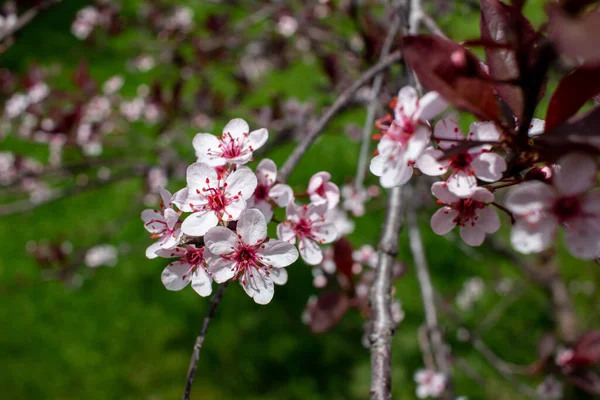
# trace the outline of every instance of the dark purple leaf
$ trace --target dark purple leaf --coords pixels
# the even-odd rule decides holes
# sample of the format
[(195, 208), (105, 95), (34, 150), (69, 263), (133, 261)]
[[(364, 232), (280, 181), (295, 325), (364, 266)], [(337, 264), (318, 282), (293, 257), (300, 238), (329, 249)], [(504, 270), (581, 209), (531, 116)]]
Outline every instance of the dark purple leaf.
[(311, 329), (315, 333), (320, 333), (328, 331), (337, 324), (349, 308), (350, 303), (348, 297), (341, 293), (337, 292), (327, 292), (318, 297), (317, 301), (307, 306), (308, 319), (308, 323)]
[(572, 374), (567, 376), (567, 380), (572, 384), (577, 386), (586, 391), (593, 394), (600, 394), (600, 375), (596, 371), (586, 370)]
[(346, 276), (351, 280), (353, 275), (352, 268), (354, 261), (352, 256), (353, 248), (350, 242), (344, 237), (343, 237), (334, 243), (334, 261), (339, 272)]
[(598, 363), (600, 360), (600, 329), (587, 332), (580, 337), (573, 347), (575, 364), (582, 365), (589, 365)]
[(561, 80), (550, 101), (546, 117), (546, 131), (565, 121), (575, 114), (584, 104), (600, 93), (600, 68), (579, 67)]
[(469, 51), (461, 45), (440, 37), (420, 35), (404, 37), (402, 45), (405, 60), (415, 72), (422, 84), (431, 90), (436, 91), (449, 102), (459, 108), (472, 113), (482, 120), (500, 121), (500, 112), (494, 87), (487, 79), (487, 75), (478, 59)]
[(582, 59), (586, 65), (600, 65), (600, 48), (594, 39), (600, 37), (600, 11), (595, 10), (587, 13), (577, 18), (572, 17), (562, 10), (558, 4), (549, 4), (549, 27), (550, 37), (559, 51), (563, 54), (575, 59)]

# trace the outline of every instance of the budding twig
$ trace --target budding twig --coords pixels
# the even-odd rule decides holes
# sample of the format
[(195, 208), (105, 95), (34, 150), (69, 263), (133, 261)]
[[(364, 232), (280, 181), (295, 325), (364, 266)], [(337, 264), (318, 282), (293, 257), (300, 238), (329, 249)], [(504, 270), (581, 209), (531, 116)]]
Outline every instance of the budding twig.
[(185, 389), (183, 397), (183, 400), (189, 400), (190, 398), (191, 387), (193, 383), (202, 346), (211, 321), (226, 289), (230, 281), (226, 281), (225, 283), (221, 284), (213, 297), (212, 297), (209, 309), (203, 321), (203, 324), (200, 333), (196, 339), (193, 349), (192, 355), (189, 366), (187, 376)]

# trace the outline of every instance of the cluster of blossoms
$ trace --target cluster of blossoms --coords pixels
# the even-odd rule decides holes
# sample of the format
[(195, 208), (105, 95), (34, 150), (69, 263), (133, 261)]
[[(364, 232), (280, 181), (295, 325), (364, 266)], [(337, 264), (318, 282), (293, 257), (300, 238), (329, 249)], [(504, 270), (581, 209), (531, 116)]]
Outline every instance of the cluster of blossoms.
[[(179, 259), (166, 267), (161, 278), (168, 290), (180, 290), (189, 283), (200, 296), (208, 296), (212, 291), (212, 281), (220, 283), (230, 280), (238, 280), (248, 295), (260, 304), (267, 304), (273, 297), (275, 284), (281, 285), (287, 282), (287, 273), (284, 268), (295, 262), (299, 256), (308, 264), (317, 265), (324, 259), (321, 245), (333, 242), (338, 236), (332, 214), (340, 200), (340, 189), (330, 181), (331, 177), (326, 171), (315, 174), (310, 180), (305, 195), (311, 201), (306, 204), (297, 204), (291, 187), (277, 181), (277, 165), (271, 160), (264, 158), (253, 172), (246, 164), (253, 159), (253, 152), (263, 146), (269, 137), (266, 129), (251, 130), (243, 119), (233, 119), (224, 127), (222, 136), (218, 137), (207, 133), (198, 133), (193, 140), (197, 161), (188, 167), (186, 175), (187, 186), (173, 194), (162, 188), (160, 209), (143, 211), (142, 216), (146, 228), (157, 241), (147, 248), (147, 258), (163, 257)], [(285, 219), (277, 225), (277, 239), (267, 237), (267, 223), (274, 220), (274, 208), (285, 208)]]
[[(495, 122), (476, 122), (471, 124), (468, 135), (464, 135), (455, 121), (449, 118), (438, 121), (432, 129), (429, 120), (442, 113), (447, 104), (436, 92), (429, 92), (420, 99), (414, 87), (404, 87), (400, 91), (394, 105), (394, 116), (386, 116), (377, 122), (382, 131), (377, 156), (371, 161), (371, 170), (387, 188), (406, 184), (413, 174), (413, 168), (418, 168), (424, 175), (445, 177), (443, 181), (433, 183), (431, 190), (441, 208), (431, 217), (431, 225), (434, 232), (442, 236), (458, 226), (462, 240), (470, 246), (480, 246), (487, 235), (500, 229), (500, 220), (494, 206), (508, 212), (516, 221), (512, 230), (511, 241), (516, 250), (525, 254), (542, 252), (551, 246), (559, 226), (565, 228), (567, 247), (574, 256), (584, 259), (595, 259), (600, 253), (600, 192), (593, 190), (597, 185), (598, 166), (595, 158), (585, 154), (566, 154), (553, 165), (540, 165), (533, 162), (523, 175), (505, 176), (507, 169), (506, 153), (503, 149), (504, 135)], [(533, 118), (528, 135), (533, 140), (543, 134), (545, 127), (544, 121)], [(505, 208), (495, 202), (495, 192), (497, 188), (514, 185), (505, 197)], [(466, 151), (459, 146), (469, 145)], [(489, 184), (499, 182), (496, 188)]]
[(88, 39), (94, 30), (98, 28), (106, 29), (108, 30), (117, 28), (117, 17), (119, 10), (118, 6), (107, 0), (97, 0), (95, 6), (88, 6), (79, 10), (71, 26), (71, 31), (74, 36), (80, 40), (84, 40)]

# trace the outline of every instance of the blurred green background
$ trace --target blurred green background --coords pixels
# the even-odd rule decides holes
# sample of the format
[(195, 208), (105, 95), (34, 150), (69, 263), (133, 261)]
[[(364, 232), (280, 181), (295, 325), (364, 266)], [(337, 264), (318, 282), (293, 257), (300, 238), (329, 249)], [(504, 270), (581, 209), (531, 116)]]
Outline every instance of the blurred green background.
[[(167, 263), (165, 259), (147, 260), (143, 252), (150, 241), (139, 218), (142, 192), (142, 179), (134, 178), (0, 220), (0, 399), (175, 399), (182, 395), (191, 349), (210, 301), (189, 290), (169, 293), (160, 282), (160, 273)], [(309, 295), (316, 293), (310, 268), (299, 262), (289, 268), (289, 284), (276, 288), (275, 298), (267, 307), (254, 304), (236, 284), (229, 288), (216, 314), (203, 348), (192, 395), (193, 399), (367, 399), (370, 381), (368, 350), (362, 346), (363, 321), (356, 311), (349, 312), (338, 326), (326, 334), (313, 334), (300, 318)], [(541, 335), (554, 329), (548, 297), (542, 289), (524, 280), (508, 261), (482, 248), (466, 255), (455, 241), (431, 233), (427, 213), (421, 216), (423, 234), (435, 287), (451, 304), (467, 278), (480, 277), (487, 283), (484, 294), (471, 311), (459, 312), (467, 327), (474, 328), (500, 303), (507, 308), (495, 325), (483, 334), (484, 341), (501, 357), (516, 364), (530, 364), (536, 359), (535, 347)], [(123, 71), (127, 60), (136, 54), (136, 46), (142, 39), (135, 30), (91, 44), (76, 40), (69, 31), (72, 20), (85, 1), (68, 0), (45, 13), (19, 34), (17, 43), (0, 57), (0, 67), (23, 72), (32, 64), (64, 66), (64, 74), (51, 84), (69, 87), (68, 77), (82, 58), (88, 59), (92, 76), (101, 81)], [(395, 285), (406, 315), (393, 340), (393, 398), (415, 399), (413, 373), (423, 366), (417, 335), (423, 316), (418, 284), (414, 273), (406, 233), (402, 233), (399, 259), (408, 263), (408, 273)], [(98, 268), (76, 289), (42, 279), (41, 269), (25, 248), (28, 240), (70, 241), (76, 250), (107, 242), (120, 248), (119, 262), (114, 268)], [(366, 111), (354, 108), (333, 121), (293, 174), (290, 183), (301, 188), (317, 170), (331, 171), (334, 181), (341, 184), (354, 176), (359, 145), (343, 133), (347, 123), (363, 124)], [(333, 102), (335, 94), (323, 90), (324, 74), (319, 68), (299, 62), (268, 74), (260, 81), (260, 89), (247, 95), (238, 109), (227, 109), (226, 115), (214, 115), (216, 133), (230, 117), (243, 116), (273, 94), (313, 101), (321, 108)], [(463, 364), (454, 364), (456, 393), (472, 399), (522, 399), (519, 395), (469, 344), (458, 341), (456, 326), (442, 313), (441, 321), (454, 354)], [(472, 8), (458, 4), (439, 23), (449, 36), (457, 40), (478, 37), (479, 16)], [(108, 150), (106, 156), (134, 153), (149, 162), (155, 162), (151, 139), (139, 141), (139, 136), (152, 138), (152, 128), (134, 124), (124, 147)], [(357, 228), (350, 238), (354, 245), (376, 244), (384, 210), (380, 200), (366, 216), (356, 219)], [(598, 265), (579, 262), (561, 252), (559, 262), (567, 283), (589, 281), (600, 285)], [(589, 295), (574, 291), (573, 298), (583, 329), (592, 327), (600, 313), (597, 292)], [(194, 9), (198, 23), (211, 13), (231, 13), (234, 19), (244, 18), (244, 11), (201, 2), (183, 2)], [(123, 92), (134, 93), (137, 86), (160, 76), (170, 80), (167, 67), (160, 65), (148, 73), (127, 75)], [(9, 135), (0, 145), (1, 150), (21, 151), (44, 160), (46, 146), (29, 144)], [(236, 96), (236, 89), (225, 65), (209, 72), (227, 99)], [(527, 13), (537, 25), (543, 21), (542, 1), (528, 1)], [(268, 154), (280, 166), (295, 144), (283, 143)], [(507, 296), (498, 293), (493, 287), (505, 277), (514, 278), (516, 290)], [(193, 162), (192, 136), (198, 131), (194, 127), (178, 126), (190, 139), (189, 147), (181, 149), (182, 157)], [(135, 13), (139, 1), (123, 1), (123, 13)], [(171, 192), (181, 188), (182, 181), (168, 184)], [(542, 378), (524, 378), (534, 387)], [(507, 229), (499, 235), (506, 239)]]

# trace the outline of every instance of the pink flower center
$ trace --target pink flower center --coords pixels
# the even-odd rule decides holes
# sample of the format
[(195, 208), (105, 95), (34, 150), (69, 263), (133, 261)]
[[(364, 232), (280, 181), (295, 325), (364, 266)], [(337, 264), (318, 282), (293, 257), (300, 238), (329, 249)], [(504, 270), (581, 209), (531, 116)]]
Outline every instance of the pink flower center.
[(186, 252), (185, 257), (186, 260), (190, 265), (195, 266), (202, 265), (204, 261), (203, 253), (204, 251), (204, 247), (197, 249), (191, 249)]
[(256, 188), (254, 194), (255, 199), (260, 201), (264, 201), (268, 199), (269, 188), (265, 185), (258, 184)]
[(561, 223), (578, 216), (582, 214), (581, 202), (580, 199), (574, 196), (569, 197), (563, 197), (556, 200), (553, 206), (553, 212), (557, 217)]
[(246, 274), (250, 274), (251, 278), (253, 269), (262, 269), (266, 275), (270, 274), (269, 269), (274, 267), (271, 265), (265, 265), (263, 258), (259, 256), (257, 251), (259, 247), (264, 245), (260, 242), (256, 245), (249, 245), (245, 244), (240, 240), (234, 253), (221, 255), (222, 258), (235, 262), (236, 273), (232, 280), (237, 280), (238, 276), (242, 274), (242, 283), (246, 285)]
[(309, 219), (302, 218), (295, 224), (294, 228), (293, 228), (297, 236), (298, 236), (302, 238), (307, 237), (311, 237), (312, 235), (312, 223)]
[[(208, 148), (208, 154), (212, 156), (216, 156), (228, 159), (236, 158), (243, 155), (248, 149), (244, 149), (245, 140), (248, 135), (246, 132), (242, 137), (234, 137), (229, 133), (225, 133), (221, 139), (219, 146), (219, 151), (215, 152)], [(252, 146), (249, 146), (249, 150), (253, 151)]]
[(459, 213), (455, 219), (456, 224), (459, 226), (465, 226), (469, 223), (473, 226), (475, 225), (475, 221), (478, 219), (477, 210), (485, 208), (485, 203), (473, 200), (473, 199), (468, 198), (466, 199), (462, 199), (458, 202), (453, 204), (452, 207), (458, 211)]
[(472, 157), (469, 153), (465, 152), (452, 157), (450, 161), (450, 165), (454, 168), (458, 170), (467, 168), (471, 165)]
[[(196, 193), (204, 197), (208, 201), (200, 208), (191, 204), (190, 205), (194, 212), (201, 211), (211, 211), (216, 213), (220, 220), (226, 211), (226, 207), (236, 200), (242, 195), (239, 191), (237, 195), (232, 196), (226, 194), (227, 183), (220, 185), (221, 176), (217, 176), (217, 187), (212, 187), (208, 178), (206, 180), (207, 187), (202, 188), (202, 191), (196, 189)], [(229, 213), (230, 218), (232, 217)]]

